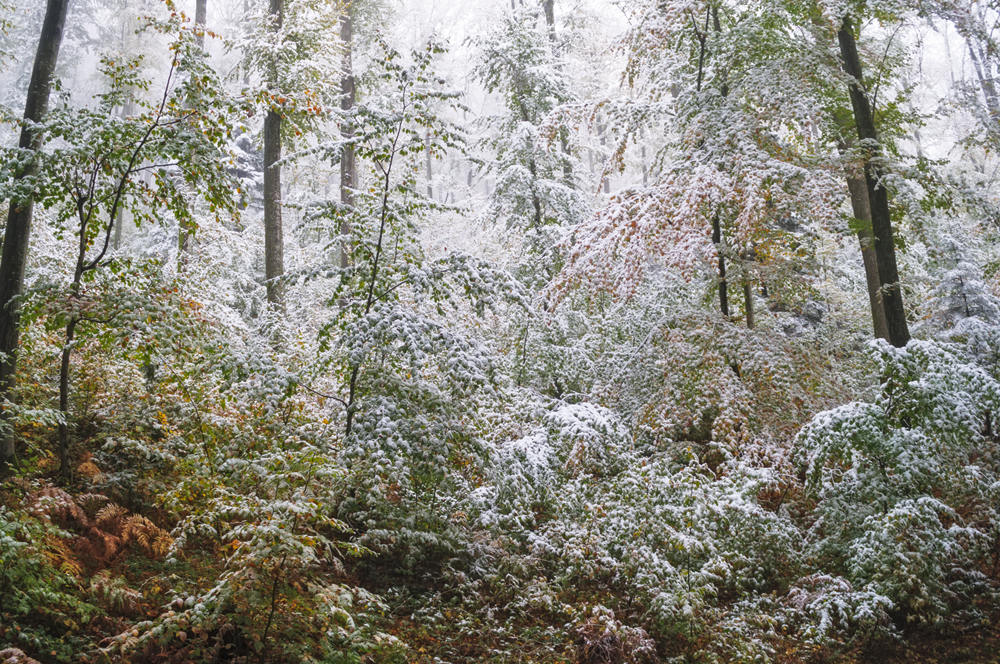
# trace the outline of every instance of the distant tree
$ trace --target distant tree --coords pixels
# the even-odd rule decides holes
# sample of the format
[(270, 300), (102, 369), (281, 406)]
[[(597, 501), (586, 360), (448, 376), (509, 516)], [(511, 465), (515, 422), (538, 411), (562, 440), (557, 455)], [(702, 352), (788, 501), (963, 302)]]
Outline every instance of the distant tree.
[[(355, 1), (348, 0), (341, 23), (341, 37), (344, 51), (341, 84), (341, 109), (344, 114), (342, 125), (342, 134), (345, 141), (343, 152), (340, 158), (340, 200), (344, 206), (353, 207), (355, 203), (354, 189), (359, 185), (354, 145), (351, 141), (354, 131), (352, 116), (357, 98), (353, 60), (354, 38), (354, 25)], [(347, 268), (349, 264), (349, 253), (345, 241), (341, 248), (341, 268)], [(339, 231), (342, 236), (349, 236), (351, 232), (350, 220), (345, 218)]]
[(282, 276), (284, 272), (284, 238), (281, 217), (281, 162), (283, 149), (314, 137), (321, 129), (320, 119), (339, 101), (343, 46), (339, 38), (342, 15), (342, 5), (318, 0), (269, 0), (267, 11), (251, 14), (248, 33), (229, 45), (243, 55), (235, 74), (243, 74), (251, 85), (249, 92), (263, 116), (264, 180), (265, 275), (268, 300), (276, 305), (282, 302)]
[(483, 143), (495, 156), (488, 166), (496, 175), (497, 182), (484, 215), (488, 220), (523, 232), (525, 255), (521, 272), (539, 286), (555, 276), (560, 262), (553, 254), (562, 229), (580, 222), (588, 212), (588, 206), (572, 175), (572, 156), (563, 148), (568, 131), (563, 119), (554, 114), (557, 108), (576, 99), (569, 77), (559, 68), (550, 43), (550, 30), (537, 6), (504, 14), (493, 29), (472, 41), (479, 51), (474, 73), (489, 91), (500, 94), (504, 102), (504, 112), (484, 119), (492, 134)]
[(736, 313), (731, 297), (733, 284), (743, 289), (743, 308), (748, 326), (753, 326), (754, 295), (760, 283), (773, 295), (803, 290), (803, 263), (809, 260), (810, 246), (786, 230), (790, 226), (823, 224), (839, 216), (832, 199), (838, 187), (830, 174), (835, 159), (810, 128), (827, 126), (824, 97), (833, 90), (829, 78), (816, 72), (815, 63), (826, 57), (788, 4), (756, 4), (655, 2), (651, 0), (629, 4), (630, 27), (624, 38), (629, 58), (625, 74), (634, 96), (626, 102), (601, 104), (619, 143), (611, 152), (620, 161), (629, 142), (640, 140), (644, 128), (664, 127), (667, 139), (648, 174), (648, 186), (617, 192), (575, 234), (567, 266), (552, 292), (581, 281), (631, 298), (658, 260), (680, 269), (689, 277), (703, 276), (717, 295), (720, 313), (727, 317)]

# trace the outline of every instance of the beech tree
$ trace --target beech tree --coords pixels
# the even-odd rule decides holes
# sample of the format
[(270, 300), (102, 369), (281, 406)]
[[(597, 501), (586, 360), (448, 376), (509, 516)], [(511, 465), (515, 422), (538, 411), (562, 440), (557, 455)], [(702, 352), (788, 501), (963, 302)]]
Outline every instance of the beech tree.
[(697, 7), (645, 2), (632, 5), (632, 26), (627, 34), (629, 62), (625, 73), (639, 99), (602, 105), (617, 131), (617, 154), (623, 154), (627, 143), (638, 138), (644, 124), (665, 123), (670, 140), (657, 157), (657, 171), (649, 174), (649, 187), (618, 192), (575, 235), (568, 262), (554, 293), (581, 281), (629, 298), (644, 280), (653, 254), (689, 275), (709, 275), (723, 316), (732, 316), (729, 285), (735, 283), (743, 289), (743, 311), (747, 324), (752, 326), (754, 293), (763, 285), (771, 297), (789, 297), (804, 287), (797, 270), (810, 250), (780, 226), (779, 220), (822, 225), (838, 217), (833, 194), (839, 189), (828, 170), (835, 160), (806, 128), (828, 126), (823, 91), (830, 91), (830, 81), (816, 70), (817, 46), (811, 36), (787, 28), (797, 24), (797, 16), (782, 2), (766, 7), (706, 3)]
[(556, 61), (550, 41), (552, 28), (536, 6), (503, 14), (498, 24), (484, 36), (474, 42), (479, 54), (473, 71), (489, 91), (500, 94), (504, 103), (504, 112), (484, 119), (491, 134), (483, 141), (483, 147), (495, 156), (486, 164), (496, 174), (497, 182), (485, 215), (490, 223), (500, 224), (523, 234), (522, 270), (526, 278), (537, 280), (536, 287), (554, 276), (561, 262), (555, 251), (561, 232), (585, 217), (589, 207), (572, 173), (573, 156), (568, 153), (566, 119), (556, 113), (560, 106), (576, 100), (569, 80)]
[[(265, 277), (267, 285), (268, 300), (275, 304), (281, 304), (283, 298), (281, 285), (278, 280), (284, 275), (284, 237), (281, 218), (281, 168), (278, 163), (281, 159), (282, 150), (281, 127), (282, 118), (279, 105), (278, 76), (278, 64), (273, 63), (268, 73), (266, 83), (271, 101), (264, 122), (263, 136), (264, 150), (264, 187), (263, 196), (265, 240)], [(284, 15), (284, 0), (270, 0), (269, 17), (276, 34), (281, 32)]]
[[(68, 480), (71, 472), (69, 417), (70, 362), (78, 327), (87, 324), (108, 324), (121, 314), (86, 289), (89, 274), (106, 266), (115, 225), (121, 220), (120, 211), (127, 208), (137, 224), (163, 214), (175, 217), (181, 225), (193, 223), (191, 206), (185, 194), (185, 186), (198, 183), (200, 193), (217, 214), (235, 214), (230, 179), (222, 165), (222, 148), (230, 131), (226, 119), (235, 116), (236, 109), (219, 90), (221, 86), (206, 62), (193, 32), (182, 23), (178, 12), (170, 20), (150, 26), (171, 36), (172, 62), (162, 94), (156, 101), (135, 100), (142, 113), (123, 119), (116, 112), (135, 91), (148, 91), (150, 83), (139, 76), (136, 61), (104, 59), (104, 71), (111, 83), (108, 91), (99, 95), (96, 109), (57, 109), (40, 122), (49, 149), (37, 162), (33, 183), (39, 204), (56, 211), (58, 225), (78, 236), (72, 278), (52, 315), (63, 323), (65, 331), (59, 378), (59, 451), (61, 475)], [(151, 187), (140, 180), (144, 172), (152, 170), (155, 184)], [(18, 194), (17, 183), (8, 191), (11, 196)]]
[(850, 16), (845, 16), (837, 34), (844, 71), (855, 80), (849, 83), (856, 130), (862, 149), (868, 153), (863, 165), (872, 225), (872, 233), (880, 283), (880, 295), (884, 311), (889, 342), (898, 347), (904, 347), (910, 338), (902, 296), (902, 290), (896, 260), (896, 250), (889, 207), (887, 186), (882, 179), (883, 171), (878, 162), (880, 148), (870, 101), (864, 86), (864, 77), (860, 60), (858, 56), (853, 24)]
[(252, 15), (249, 33), (231, 43), (230, 47), (243, 55), (236, 74), (259, 77), (250, 93), (264, 118), (262, 134), (264, 183), (263, 199), (265, 242), (265, 279), (269, 302), (281, 305), (284, 271), (284, 232), (281, 219), (282, 204), (281, 163), (284, 146), (293, 147), (320, 129), (319, 121), (329, 116), (329, 110), (339, 99), (343, 46), (339, 38), (342, 10), (340, 4), (313, 0), (270, 0), (266, 10)]

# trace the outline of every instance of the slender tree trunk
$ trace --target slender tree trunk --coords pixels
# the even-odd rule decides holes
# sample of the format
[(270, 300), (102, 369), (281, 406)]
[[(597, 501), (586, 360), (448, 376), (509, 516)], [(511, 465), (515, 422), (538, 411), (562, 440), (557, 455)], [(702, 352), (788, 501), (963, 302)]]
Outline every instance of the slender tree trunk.
[(644, 187), (648, 186), (648, 168), (646, 160), (647, 155), (646, 150), (646, 145), (644, 139), (644, 127), (639, 127), (639, 139), (641, 143), (641, 149), (640, 147), (642, 165), (643, 185)]
[[(13, 400), (17, 356), (19, 344), (19, 323), (20, 305), (17, 300), (23, 289), (25, 267), (28, 254), (33, 207), (33, 201), (30, 197), (23, 200), (11, 200), (0, 259), (0, 354), (0, 392), (5, 399)], [(24, 119), (33, 123), (42, 122), (47, 111), (51, 87), (51, 81), (57, 61), (70, 0), (48, 0), (26, 99)], [(15, 461), (15, 440), (12, 432), (6, 432), (0, 441), (0, 471)], [(41, 144), (42, 135), (29, 126), (24, 126), (21, 131), (19, 147), (24, 150), (37, 151)], [(30, 159), (23, 170), (14, 177), (21, 179), (37, 175), (37, 163)]]
[[(283, 304), (283, 295), (281, 286), (278, 281), (284, 273), (283, 258), (283, 234), (281, 212), (281, 170), (277, 163), (281, 159), (282, 149), (280, 132), (282, 119), (280, 114), (274, 110), (275, 101), (271, 99), (272, 108), (268, 111), (264, 124), (264, 198), (265, 262), (265, 274), (267, 286), (267, 298), (270, 303)], [(283, 0), (270, 0), (270, 12), (274, 17), (276, 31), (281, 28), (283, 17)], [(277, 74), (275, 66), (271, 73), (269, 84), (271, 94), (277, 96)]]
[(968, 41), (968, 50), (978, 79), (984, 96), (987, 108), (991, 116), (995, 121), (1000, 119), (1000, 103), (995, 85), (988, 69), (990, 66), (986, 56), (980, 57), (977, 53), (976, 49), (971, 41)]
[[(356, 92), (352, 58), (353, 42), (353, 3), (348, 1), (341, 23), (341, 40), (344, 46), (343, 71), (341, 82), (341, 107), (347, 117), (342, 127), (342, 135), (347, 141), (354, 136), (354, 124), (350, 116), (356, 104)], [(353, 145), (346, 145), (341, 158), (340, 169), (340, 191), (341, 203), (345, 206), (353, 208), (355, 204), (354, 192), (357, 182), (356, 157)], [(345, 237), (341, 246), (340, 258), (341, 268), (349, 267), (349, 253)], [(341, 224), (339, 231), (342, 236), (349, 236), (352, 230), (349, 218), (345, 217)]]
[[(183, 272), (194, 249), (194, 240), (196, 227), (193, 221), (180, 220), (178, 231), (178, 271)], [(195, 25), (196, 31), (204, 31), (207, 21), (207, 0), (196, 0)], [(203, 32), (196, 32), (196, 42), (199, 48), (203, 50), (205, 41)]]
[[(116, 252), (120, 250), (122, 238), (124, 221), (124, 206), (119, 208), (116, 219), (114, 234), (113, 247)], [(130, 117), (134, 111), (134, 102), (128, 100), (123, 107), (121, 113), (122, 120)]]
[(719, 290), (720, 310), (723, 316), (729, 318), (729, 312), (726, 272), (725, 260), (723, 250), (721, 228), (719, 214), (717, 211), (713, 218), (713, 231), (712, 240), (716, 247), (718, 256), (719, 284)]
[(426, 160), (427, 182), (427, 195), (429, 199), (433, 200), (433, 186), (432, 182), (433, 174), (432, 166), (433, 158), (431, 150), (431, 137), (429, 131), (426, 140)]
[[(75, 332), (79, 319), (73, 315), (66, 327), (65, 345), (62, 352), (61, 358), (59, 388), (59, 408), (64, 420), (58, 426), (59, 444), (60, 474), (64, 481), (69, 481), (71, 474), (71, 468), (69, 452), (69, 404), (68, 400), (69, 384), (70, 361)], [(78, 287), (79, 283), (73, 285)]]
[(546, 23), (548, 28), (550, 41), (555, 42), (556, 40), (555, 22), (554, 13), (554, 0), (542, 0), (543, 11), (546, 19)]
[[(724, 317), (729, 318), (728, 288), (720, 214), (716, 209), (712, 222), (712, 240), (716, 247), (718, 259), (719, 297), (720, 311)], [(710, 20), (714, 18), (713, 26), (716, 33), (721, 33), (721, 25), (718, 18), (717, 10), (713, 12), (713, 8), (709, 6), (706, 10), (704, 30), (697, 34), (699, 45), (699, 61), (696, 88), (699, 93), (702, 87), (705, 61), (707, 53), (707, 40)], [(728, 96), (728, 85), (724, 83), (721, 89), (722, 97)]]
[(124, 220), (124, 209), (119, 209), (116, 220), (114, 234), (113, 247), (116, 252), (120, 250), (120, 248), (122, 237), (122, 228)]
[[(880, 174), (879, 167), (868, 157), (865, 164), (865, 176), (872, 221), (872, 229), (880, 283), (880, 290), (890, 343), (897, 347), (904, 347), (909, 339), (909, 335), (896, 260), (892, 226), (888, 203), (888, 194), (884, 185), (879, 182)], [(878, 139), (871, 107), (865, 91), (860, 87), (863, 83), (863, 74), (850, 18), (845, 17), (838, 36), (844, 71), (855, 79), (850, 85), (850, 94), (858, 136), (861, 141), (873, 142), (876, 149)]]
[[(605, 169), (604, 165), (606, 162), (606, 157), (602, 155), (601, 157), (602, 171), (602, 185), (604, 193), (609, 194), (610, 192), (610, 179), (604, 172)], [(606, 147), (606, 136), (605, 132), (606, 128), (603, 122), (598, 121), (597, 127), (600, 143), (602, 147)]]
[(755, 315), (752, 288), (748, 282), (743, 285), (743, 291), (745, 303), (746, 323), (747, 328), (752, 330), (755, 326)]

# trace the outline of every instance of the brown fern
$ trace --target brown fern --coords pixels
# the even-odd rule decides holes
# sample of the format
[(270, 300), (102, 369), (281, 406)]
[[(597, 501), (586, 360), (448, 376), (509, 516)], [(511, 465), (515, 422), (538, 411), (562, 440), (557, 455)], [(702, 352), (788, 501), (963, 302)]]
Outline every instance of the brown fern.
[(114, 503), (110, 503), (97, 512), (95, 519), (96, 526), (102, 530), (111, 533), (120, 534), (125, 522), (125, 518), (128, 513), (127, 509)]
[(82, 573), (82, 565), (73, 550), (69, 547), (64, 539), (54, 535), (47, 535), (43, 541), (45, 546), (41, 551), (50, 564), (64, 573), (77, 577)]

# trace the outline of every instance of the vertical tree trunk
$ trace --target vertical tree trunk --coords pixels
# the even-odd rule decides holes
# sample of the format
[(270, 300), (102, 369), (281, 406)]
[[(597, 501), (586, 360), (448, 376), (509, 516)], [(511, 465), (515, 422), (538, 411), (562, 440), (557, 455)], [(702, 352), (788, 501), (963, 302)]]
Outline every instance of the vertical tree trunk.
[(427, 195), (429, 199), (433, 200), (433, 187), (432, 183), (433, 173), (432, 168), (433, 156), (431, 150), (431, 137), (429, 131), (426, 140), (426, 160), (427, 182)]
[(641, 143), (641, 159), (642, 165), (643, 185), (644, 187), (648, 186), (648, 168), (646, 160), (647, 155), (646, 150), (646, 145), (644, 139), (644, 127), (639, 127), (639, 139)]
[(755, 326), (755, 316), (752, 288), (748, 282), (743, 285), (743, 290), (745, 302), (746, 322), (747, 328), (752, 330)]
[[(880, 171), (869, 156), (865, 164), (865, 176), (872, 221), (872, 227), (880, 284), (881, 298), (886, 319), (889, 341), (893, 346), (902, 347), (909, 341), (909, 335), (896, 260), (892, 226), (888, 203), (888, 195), (885, 186), (879, 183)], [(850, 94), (858, 136), (861, 141), (873, 142), (876, 149), (878, 139), (871, 107), (865, 92), (862, 88), (863, 74), (850, 18), (846, 16), (838, 33), (838, 39), (845, 72), (855, 79), (850, 85)]]
[(979, 57), (976, 50), (971, 41), (968, 41), (968, 49), (981, 89), (982, 89), (987, 109), (994, 120), (1000, 119), (1000, 103), (994, 81), (990, 73), (990, 66), (987, 56)]
[[(114, 233), (113, 247), (116, 252), (120, 250), (123, 232), (124, 216), (124, 205), (118, 211), (115, 224)], [(121, 111), (121, 118), (125, 119), (131, 116), (134, 111), (134, 101), (126, 102)]]
[[(69, 408), (68, 397), (70, 362), (72, 347), (75, 337), (75, 330), (79, 322), (77, 317), (73, 316), (67, 325), (66, 330), (65, 345), (61, 355), (59, 391), (60, 396), (59, 407), (64, 420), (58, 426), (59, 444), (60, 474), (64, 481), (69, 481), (71, 476), (71, 468), (69, 450)], [(75, 281), (74, 286), (78, 287), (79, 283)]]
[(542, 0), (543, 11), (546, 19), (546, 23), (548, 28), (550, 41), (555, 42), (556, 38), (554, 10), (554, 0)]
[[(183, 272), (194, 249), (194, 238), (196, 227), (193, 221), (180, 220), (178, 230), (178, 255), (177, 268), (179, 272)], [(196, 0), (195, 21), (196, 43), (200, 49), (204, 49), (205, 40), (203, 31), (207, 22), (207, 0)], [(117, 249), (118, 233), (116, 229), (116, 247)]]
[[(196, 0), (195, 23), (196, 29), (204, 29), (207, 23), (207, 0)], [(204, 49), (204, 33), (200, 34), (196, 34), (196, 40), (199, 48)]]
[[(281, 159), (282, 149), (280, 132), (282, 119), (280, 114), (275, 109), (278, 82), (277, 77), (277, 69), (276, 64), (272, 70), (269, 83), (269, 91), (272, 96), (271, 105), (264, 122), (264, 219), (265, 241), (265, 273), (267, 288), (267, 300), (274, 304), (282, 304), (283, 298), (282, 289), (278, 281), (284, 272), (283, 263), (283, 234), (281, 212), (281, 170), (277, 163)], [(270, 12), (274, 17), (275, 29), (280, 30), (283, 18), (283, 0), (270, 0)]]
[[(610, 178), (604, 173), (605, 169), (604, 165), (606, 162), (606, 157), (602, 155), (600, 160), (602, 165), (602, 185), (604, 193), (609, 194), (610, 192)], [(604, 124), (601, 120), (598, 120), (597, 128), (599, 136), (600, 143), (602, 147), (606, 147), (606, 133), (605, 135), (606, 128)]]
[(120, 250), (120, 248), (122, 237), (122, 228), (124, 221), (124, 210), (119, 208), (115, 224), (113, 247), (116, 252)]
[(717, 249), (718, 259), (719, 281), (719, 290), (720, 310), (723, 316), (728, 318), (729, 314), (728, 297), (728, 288), (727, 284), (725, 260), (723, 250), (721, 228), (719, 214), (717, 211), (713, 218), (713, 231), (712, 240)]
[[(19, 321), (20, 305), (17, 301), (23, 290), (24, 274), (28, 253), (33, 207), (33, 201), (30, 197), (23, 200), (11, 200), (0, 259), (0, 353), (4, 353), (0, 361), (0, 392), (5, 399), (13, 400), (17, 354), (19, 345)], [(51, 81), (57, 61), (70, 0), (48, 0), (26, 99), (24, 119), (33, 123), (42, 122), (47, 111), (51, 87)], [(0, 470), (4, 469), (15, 460), (14, 438), (11, 431), (0, 438)], [(19, 143), (20, 149), (37, 151), (41, 143), (41, 133), (26, 125), (21, 132)], [(20, 179), (35, 176), (38, 164), (31, 159), (16, 177)]]
[[(347, 141), (354, 136), (354, 125), (350, 115), (356, 103), (356, 93), (352, 59), (353, 41), (353, 3), (348, 1), (341, 23), (341, 40), (344, 46), (343, 69), (341, 84), (341, 107), (346, 117), (342, 130), (342, 135)], [(356, 158), (353, 145), (346, 145), (341, 157), (340, 170), (340, 191), (341, 203), (345, 206), (353, 208), (355, 204), (354, 191), (357, 183)], [(345, 238), (341, 246), (340, 260), (342, 269), (349, 266), (349, 253)], [(343, 237), (351, 234), (351, 223), (346, 217), (342, 222), (339, 231)]]

